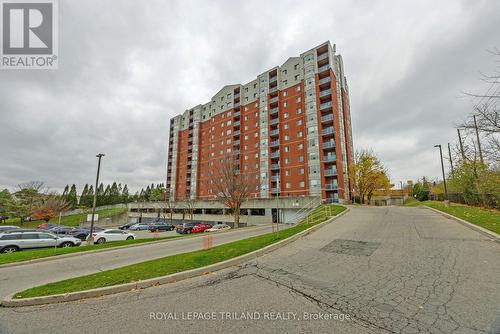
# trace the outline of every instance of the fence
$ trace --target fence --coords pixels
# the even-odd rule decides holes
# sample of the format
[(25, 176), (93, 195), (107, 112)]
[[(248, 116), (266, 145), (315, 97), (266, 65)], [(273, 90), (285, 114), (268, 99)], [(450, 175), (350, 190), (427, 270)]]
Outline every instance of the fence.
[[(489, 194), (467, 193), (449, 193), (448, 197), (451, 202), (470, 205), (475, 206), (480, 206), (492, 208), (500, 209), (500, 196), (496, 194)], [(429, 199), (431, 200), (444, 201), (444, 194), (437, 194), (429, 193)]]

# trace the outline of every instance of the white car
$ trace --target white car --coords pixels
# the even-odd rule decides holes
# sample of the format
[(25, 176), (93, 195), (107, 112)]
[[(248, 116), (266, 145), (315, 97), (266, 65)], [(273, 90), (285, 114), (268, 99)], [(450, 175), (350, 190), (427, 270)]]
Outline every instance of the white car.
[(118, 229), (107, 229), (102, 231), (96, 232), (92, 234), (94, 240), (97, 244), (101, 244), (107, 242), (119, 241), (128, 240), (132, 240), (136, 238), (136, 236), (132, 233)]
[(204, 231), (206, 232), (216, 232), (231, 229), (231, 227), (229, 225), (225, 224), (218, 224), (216, 225), (215, 225), (211, 228)]

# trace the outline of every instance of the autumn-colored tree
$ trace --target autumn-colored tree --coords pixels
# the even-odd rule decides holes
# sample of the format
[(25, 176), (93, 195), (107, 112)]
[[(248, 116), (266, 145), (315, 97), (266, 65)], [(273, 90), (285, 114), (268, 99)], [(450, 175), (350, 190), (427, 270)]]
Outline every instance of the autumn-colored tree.
[(248, 198), (251, 192), (255, 190), (257, 183), (256, 173), (254, 172), (241, 173), (237, 160), (232, 155), (227, 155), (216, 162), (216, 165), (210, 175), (210, 182), (209, 187), (217, 199), (222, 202), (225, 206), (231, 210), (234, 220), (234, 227), (238, 227), (240, 216), (240, 209), (242, 205)]
[(47, 222), (58, 214), (67, 211), (71, 206), (70, 202), (69, 204), (63, 197), (52, 194), (47, 196), (34, 205), (32, 211), (33, 211), (32, 218), (39, 220), (43, 220), (47, 221)]
[(356, 153), (349, 169), (349, 176), (352, 183), (355, 196), (359, 197), (360, 204), (364, 204), (366, 197), (369, 201), (372, 195), (375, 190), (388, 189), (391, 187), (387, 175), (387, 171), (377, 156), (370, 150), (361, 150)]

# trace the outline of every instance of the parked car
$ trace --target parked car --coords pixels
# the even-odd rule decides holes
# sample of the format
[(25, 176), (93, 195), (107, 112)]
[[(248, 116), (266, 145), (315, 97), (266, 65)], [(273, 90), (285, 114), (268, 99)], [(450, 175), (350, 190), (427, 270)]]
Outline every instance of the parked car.
[(0, 232), (0, 252), (5, 253), (10, 253), (25, 249), (53, 247), (69, 247), (81, 245), (81, 240), (68, 236), (60, 236), (44, 231), (16, 231), (12, 230), (8, 232)]
[(204, 231), (207, 232), (216, 232), (231, 229), (231, 227), (229, 225), (225, 224), (218, 224)]
[(198, 233), (206, 231), (208, 229), (212, 228), (212, 226), (213, 225), (204, 223), (205, 224), (200, 223), (198, 224), (197, 224), (192, 228), (191, 233)]
[(118, 229), (107, 229), (102, 231), (94, 233), (92, 235), (94, 239), (97, 244), (101, 244), (107, 242), (119, 241), (126, 240), (131, 240), (135, 239), (135, 235), (129, 232)]
[(39, 225), (38, 224), (38, 229), (50, 229), (58, 226), (60, 225), (55, 224), (43, 223)]
[[(73, 227), (69, 232), (68, 234), (77, 238), (83, 241), (85, 241), (87, 238), (90, 232), (90, 227)], [(99, 232), (104, 230), (105, 229), (95, 226), (93, 228), (94, 233), (95, 232)]]
[(180, 234), (189, 234), (192, 232), (192, 228), (197, 224), (193, 222), (189, 222), (191, 223), (185, 223), (181, 224), (176, 227), (176, 232)]
[(143, 223), (137, 223), (129, 227), (130, 230), (136, 230), (134, 231), (143, 230), (148, 230), (149, 226), (149, 223), (141, 222)]
[(0, 226), (0, 232), (5, 231), (20, 229), (20, 227), (16, 226)]
[(127, 223), (122, 225), (118, 227), (118, 228), (122, 230), (126, 230), (130, 228), (130, 227), (139, 223), (136, 222), (129, 222)]
[(151, 224), (150, 223), (148, 227), (149, 231), (153, 232), (160, 231), (171, 231), (175, 229), (175, 228), (171, 223), (159, 222), (155, 222)]
[(49, 231), (49, 232), (60, 235), (65, 235), (69, 234), (69, 233), (72, 229), (72, 227), (64, 226), (56, 226), (47, 230)]

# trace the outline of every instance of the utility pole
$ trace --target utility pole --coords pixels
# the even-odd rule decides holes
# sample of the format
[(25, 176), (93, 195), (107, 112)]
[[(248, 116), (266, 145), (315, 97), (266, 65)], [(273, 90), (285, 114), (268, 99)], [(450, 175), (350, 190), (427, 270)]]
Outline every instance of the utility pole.
[(444, 166), (442, 152), (442, 148), (440, 144), (439, 145), (435, 145), (434, 147), (438, 147), (440, 152), (440, 156), (442, 173), (444, 186), (445, 194), (445, 199), (444, 201), (445, 207), (449, 207), (449, 202), (447, 189), (445, 172), (444, 170)]
[(454, 168), (451, 154), (450, 143), (448, 143), (448, 151), (450, 164), (452, 175), (454, 172)]
[(481, 146), (480, 141), (479, 133), (476, 120), (476, 115), (473, 115), (474, 124), (476, 135), (478, 145), (478, 149), (481, 163), (484, 163), (483, 159), (482, 150)]
[(94, 219), (97, 200), (97, 193), (99, 180), (101, 161), (102, 157), (106, 155), (101, 153), (96, 155), (98, 159), (98, 165), (97, 169), (96, 182), (93, 201), (93, 205), (91, 217), (91, 225), (89, 234), (88, 239), (88, 243), (92, 245), (94, 241), (92, 236), (94, 227)]
[(465, 162), (466, 158), (465, 155), (462, 141), (460, 131), (461, 130), (457, 128), (458, 137), (460, 146), (461, 153), (463, 161)]
[(401, 188), (402, 202), (401, 204), (403, 205), (404, 203), (404, 192), (403, 183), (404, 182), (400, 181)]

